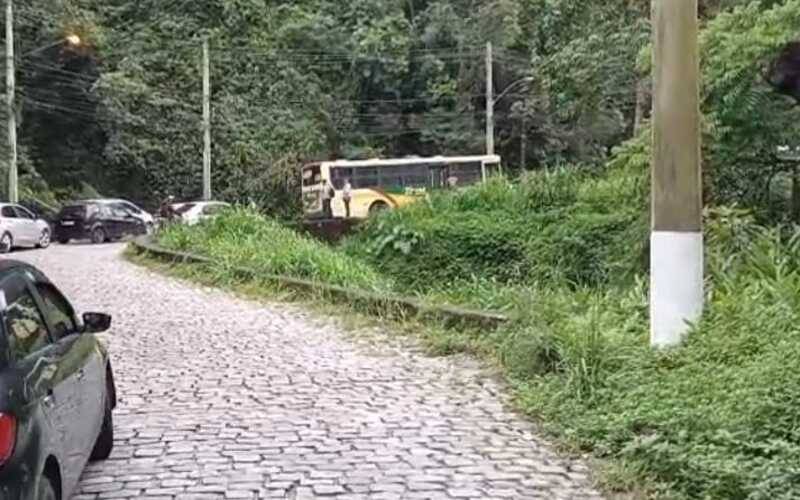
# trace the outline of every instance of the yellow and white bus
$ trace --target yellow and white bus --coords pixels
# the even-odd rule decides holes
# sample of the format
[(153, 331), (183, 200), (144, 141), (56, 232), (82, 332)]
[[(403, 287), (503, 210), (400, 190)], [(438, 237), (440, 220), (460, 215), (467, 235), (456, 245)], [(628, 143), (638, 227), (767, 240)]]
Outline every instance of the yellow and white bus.
[[(416, 201), (432, 190), (457, 188), (483, 182), (492, 175), (500, 172), (501, 160), (498, 155), (486, 156), (443, 157), (348, 161), (342, 160), (313, 163), (304, 166), (302, 170), (302, 196), (305, 218), (310, 219), (331, 217), (343, 219), (346, 215), (343, 193), (345, 182), (349, 180), (352, 188), (350, 218), (363, 219), (379, 211), (404, 206)], [(325, 213), (324, 205), (325, 191), (332, 188), (333, 195), (330, 215)]]

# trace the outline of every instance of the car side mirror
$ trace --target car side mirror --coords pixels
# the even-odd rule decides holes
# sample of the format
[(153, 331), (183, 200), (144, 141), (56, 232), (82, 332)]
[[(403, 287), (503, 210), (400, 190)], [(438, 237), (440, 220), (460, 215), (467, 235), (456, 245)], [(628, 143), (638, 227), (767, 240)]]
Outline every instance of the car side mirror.
[(112, 317), (110, 315), (102, 313), (93, 313), (84, 313), (82, 318), (83, 320), (83, 326), (81, 330), (82, 333), (101, 333), (110, 329), (112, 321)]

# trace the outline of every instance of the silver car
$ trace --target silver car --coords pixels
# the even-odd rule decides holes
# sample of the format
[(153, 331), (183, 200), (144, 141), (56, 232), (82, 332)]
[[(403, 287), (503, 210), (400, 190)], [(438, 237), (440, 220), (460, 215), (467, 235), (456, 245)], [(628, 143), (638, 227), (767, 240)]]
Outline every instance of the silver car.
[(0, 203), (0, 253), (9, 253), (13, 248), (24, 247), (47, 248), (51, 241), (51, 230), (49, 225), (45, 220), (38, 218), (27, 209), (19, 205), (14, 204)]
[(200, 223), (201, 221), (213, 218), (222, 211), (232, 206), (229, 203), (213, 201), (202, 201), (198, 202), (179, 203), (171, 205), (173, 212), (178, 215), (178, 221), (188, 225), (194, 225)]

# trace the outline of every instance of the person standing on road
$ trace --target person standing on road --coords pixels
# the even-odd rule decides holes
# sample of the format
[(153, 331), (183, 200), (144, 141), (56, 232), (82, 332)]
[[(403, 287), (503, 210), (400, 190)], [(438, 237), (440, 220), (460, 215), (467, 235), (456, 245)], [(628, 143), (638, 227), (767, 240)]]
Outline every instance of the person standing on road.
[(323, 211), (326, 218), (330, 219), (333, 217), (332, 210), (332, 201), (335, 195), (335, 190), (333, 186), (330, 181), (326, 181), (323, 190)]
[(350, 217), (350, 205), (352, 197), (352, 186), (349, 179), (345, 179), (343, 190), (343, 198), (345, 209), (346, 214), (346, 218), (349, 219)]
[(174, 196), (170, 195), (162, 202), (159, 212), (160, 217), (165, 221), (169, 221), (173, 218), (174, 214), (173, 205), (175, 198)]

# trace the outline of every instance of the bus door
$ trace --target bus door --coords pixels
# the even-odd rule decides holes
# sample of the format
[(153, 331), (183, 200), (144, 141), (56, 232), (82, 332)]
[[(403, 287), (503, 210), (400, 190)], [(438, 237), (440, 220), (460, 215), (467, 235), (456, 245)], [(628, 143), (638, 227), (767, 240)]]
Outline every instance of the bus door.
[(440, 165), (431, 165), (429, 169), (429, 189), (434, 190), (442, 189), (446, 187), (446, 181), (449, 174), (449, 169), (444, 165), (438, 164)]
[(484, 182), (493, 177), (501, 174), (502, 172), (501, 166), (499, 162), (489, 161), (482, 161), (482, 176)]

